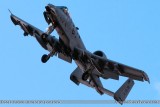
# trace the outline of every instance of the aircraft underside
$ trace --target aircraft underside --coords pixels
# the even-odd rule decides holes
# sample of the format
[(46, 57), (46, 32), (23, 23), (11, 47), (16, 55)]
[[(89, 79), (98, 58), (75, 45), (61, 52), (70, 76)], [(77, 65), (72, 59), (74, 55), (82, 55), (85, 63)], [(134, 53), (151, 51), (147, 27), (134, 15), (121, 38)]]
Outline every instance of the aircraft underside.
[[(134, 80), (142, 81), (146, 81), (150, 82), (149, 79), (148, 75), (143, 71), (123, 64), (113, 61), (107, 58), (105, 54), (101, 51), (96, 51), (93, 53), (89, 52), (85, 47), (82, 41), (78, 32), (78, 29), (74, 24), (72, 20), (67, 11), (68, 11), (67, 7), (63, 6), (56, 6), (49, 4), (48, 4), (44, 13), (44, 17), (49, 26), (47, 31), (45, 32), (44, 32), (30, 24), (19, 18), (11, 13), (11, 19), (14, 24), (20, 26), (24, 32), (24, 36), (26, 36), (30, 35), (34, 37), (35, 37), (38, 42), (43, 48), (49, 52), (49, 54), (44, 54), (41, 59), (42, 62), (45, 63), (53, 56), (58, 55), (58, 59), (59, 58), (70, 63), (71, 63), (73, 59), (77, 64), (77, 68), (72, 72), (70, 78), (75, 84), (79, 85), (80, 83), (93, 88), (101, 95), (104, 94), (108, 94), (108, 95), (113, 97), (115, 100), (121, 104), (123, 103), (131, 90), (134, 84)], [(113, 92), (104, 88), (100, 80), (100, 78), (106, 79), (110, 79), (119, 80), (120, 75), (128, 78), (124, 84), (115, 92)], [(51, 35), (51, 34), (54, 30), (55, 28), (59, 36), (59, 39), (58, 39)]]

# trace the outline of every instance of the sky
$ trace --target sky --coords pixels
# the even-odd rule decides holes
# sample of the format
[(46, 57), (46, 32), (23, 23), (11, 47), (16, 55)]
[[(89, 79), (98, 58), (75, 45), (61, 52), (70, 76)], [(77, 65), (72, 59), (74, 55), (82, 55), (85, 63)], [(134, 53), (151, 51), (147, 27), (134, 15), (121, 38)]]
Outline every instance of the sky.
[[(93, 0), (33, 0), (29, 0), (25, 1), (19, 0), (0, 0), (0, 31), (1, 29), (0, 38), (0, 50), (1, 48), (0, 57), (0, 86), (1, 84), (0, 93), (0, 100), (113, 100), (113, 98), (107, 95), (100, 96), (95, 90), (83, 85), (77, 86), (70, 79), (70, 75), (76, 67), (75, 63), (70, 64), (61, 60), (56, 57), (51, 58), (46, 64), (41, 63), (41, 55), (49, 53), (41, 47), (33, 37), (24, 37), (23, 32), (18, 26), (14, 26), (10, 19), (10, 14), (7, 9), (9, 9), (16, 15), (21, 18), (44, 31), (47, 27), (47, 24), (44, 19), (43, 14), (46, 5), (50, 3), (61, 6), (67, 6), (75, 25), (79, 27), (79, 32), (84, 43), (87, 49), (92, 52), (97, 50), (101, 50), (107, 55), (108, 59), (114, 60), (121, 63), (140, 69), (146, 72), (150, 79), (151, 83), (135, 81), (135, 85), (128, 96), (126, 100), (160, 100), (160, 48), (160, 0)], [(106, 88), (115, 91), (120, 87), (127, 78), (121, 77), (119, 81), (113, 80), (101, 80)], [(120, 107), (122, 105), (116, 104), (101, 104), (100, 106)], [(10, 105), (8, 104), (4, 105), (0, 104), (0, 106), (6, 107), (23, 106), (21, 105)], [(54, 105), (33, 105), (38, 107), (40, 106), (45, 107), (52, 106)], [(55, 32), (51, 34), (57, 37), (59, 36)], [(86, 106), (97, 106), (96, 104), (89, 104)], [(144, 106), (144, 105), (138, 103), (137, 107)], [(55, 106), (65, 106), (62, 104), (58, 104)], [(128, 104), (123, 104), (124, 107), (128, 106)], [(129, 106), (136, 106), (133, 104), (129, 104)], [(72, 105), (68, 104), (67, 106), (74, 106), (72, 103)], [(160, 105), (154, 104), (155, 107)], [(75, 106), (83, 106), (78, 104)], [(154, 106), (150, 104), (149, 106)]]

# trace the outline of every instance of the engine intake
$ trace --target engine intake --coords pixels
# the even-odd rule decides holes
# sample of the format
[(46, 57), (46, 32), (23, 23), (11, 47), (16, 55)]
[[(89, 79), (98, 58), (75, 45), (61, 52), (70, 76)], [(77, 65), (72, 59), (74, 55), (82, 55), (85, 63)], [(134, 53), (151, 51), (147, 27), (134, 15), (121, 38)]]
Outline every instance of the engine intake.
[(104, 52), (100, 51), (96, 51), (92, 54), (94, 54), (103, 58), (107, 59), (107, 58)]

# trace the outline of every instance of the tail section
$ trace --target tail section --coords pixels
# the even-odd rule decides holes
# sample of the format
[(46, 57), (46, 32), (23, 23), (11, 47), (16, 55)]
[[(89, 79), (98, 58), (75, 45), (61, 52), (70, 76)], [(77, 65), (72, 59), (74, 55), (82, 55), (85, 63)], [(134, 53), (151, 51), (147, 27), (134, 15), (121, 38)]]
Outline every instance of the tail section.
[(116, 92), (114, 95), (114, 99), (121, 104), (123, 104), (123, 103), (127, 97), (133, 86), (134, 85), (134, 81), (133, 80), (129, 78)]
[(96, 77), (98, 76), (92, 74), (91, 76), (90, 74), (90, 79), (91, 79), (90, 81), (86, 81), (82, 80), (82, 77), (83, 73), (79, 67), (77, 67), (72, 73), (70, 77), (70, 78), (75, 84), (79, 85), (81, 83), (87, 86), (94, 88), (98, 93), (102, 95), (103, 94), (107, 94), (115, 99), (118, 103), (123, 104), (123, 103), (127, 97), (132, 88), (134, 84), (134, 81), (131, 79), (130, 78), (127, 80), (126, 81), (115, 93), (109, 90), (105, 89), (100, 81), (99, 77)]

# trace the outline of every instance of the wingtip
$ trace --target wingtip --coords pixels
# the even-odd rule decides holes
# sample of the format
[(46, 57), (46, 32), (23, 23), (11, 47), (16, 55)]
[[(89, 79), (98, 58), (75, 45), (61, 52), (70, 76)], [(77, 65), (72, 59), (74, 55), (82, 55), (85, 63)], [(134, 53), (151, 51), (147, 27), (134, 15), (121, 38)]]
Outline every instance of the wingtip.
[(8, 9), (9, 12), (12, 16), (12, 13), (10, 9)]
[(148, 82), (150, 85), (150, 80), (148, 76), (145, 72), (143, 72), (143, 76), (144, 80)]
[(146, 81), (150, 84), (150, 80), (149, 77)]

